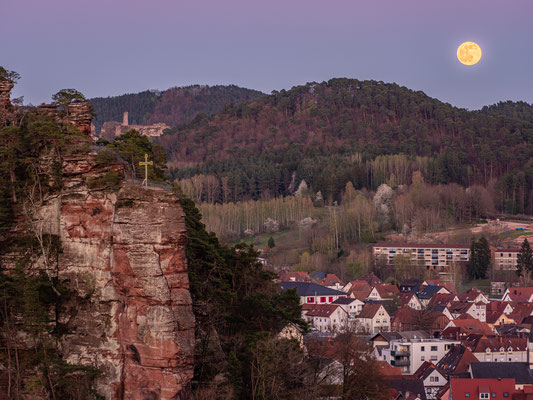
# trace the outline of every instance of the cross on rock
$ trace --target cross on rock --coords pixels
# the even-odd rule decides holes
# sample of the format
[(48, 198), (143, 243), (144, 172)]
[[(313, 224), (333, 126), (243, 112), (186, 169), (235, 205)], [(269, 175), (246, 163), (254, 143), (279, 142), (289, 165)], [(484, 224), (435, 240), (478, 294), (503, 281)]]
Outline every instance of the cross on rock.
[(153, 165), (153, 161), (148, 161), (148, 155), (149, 154), (145, 153), (145, 161), (143, 162), (139, 162), (139, 166), (145, 166), (145, 177), (141, 185), (148, 186), (148, 165)]

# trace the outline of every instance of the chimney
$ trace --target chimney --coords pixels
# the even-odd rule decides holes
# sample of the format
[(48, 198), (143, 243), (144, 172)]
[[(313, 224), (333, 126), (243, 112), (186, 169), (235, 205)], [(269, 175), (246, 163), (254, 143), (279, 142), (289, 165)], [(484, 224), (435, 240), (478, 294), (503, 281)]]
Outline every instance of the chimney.
[(129, 125), (128, 120), (128, 112), (124, 112), (123, 116), (123, 120), (122, 125), (128, 126)]

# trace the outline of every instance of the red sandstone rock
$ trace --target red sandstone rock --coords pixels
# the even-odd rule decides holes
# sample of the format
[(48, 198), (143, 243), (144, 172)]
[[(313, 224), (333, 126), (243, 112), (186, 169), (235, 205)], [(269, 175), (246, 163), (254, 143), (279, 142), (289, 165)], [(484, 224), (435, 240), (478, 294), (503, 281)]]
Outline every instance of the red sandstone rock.
[(137, 186), (125, 186), (116, 193), (88, 189), (84, 184), (88, 176), (95, 176), (105, 173), (90, 156), (66, 159), (63, 170), (65, 189), (60, 195), (49, 199), (46, 207), (40, 213), (49, 232), (60, 236), (63, 250), (59, 263), (59, 278), (69, 279), (70, 285), (80, 296), (87, 296), (89, 300), (82, 304), (75, 304), (64, 314), (70, 331), (61, 344), (62, 351), (67, 361), (96, 366), (104, 372), (97, 382), (98, 391), (107, 399), (187, 399), (193, 374), (194, 324), (185, 253), (185, 230), (184, 215), (174, 195), (165, 191)]

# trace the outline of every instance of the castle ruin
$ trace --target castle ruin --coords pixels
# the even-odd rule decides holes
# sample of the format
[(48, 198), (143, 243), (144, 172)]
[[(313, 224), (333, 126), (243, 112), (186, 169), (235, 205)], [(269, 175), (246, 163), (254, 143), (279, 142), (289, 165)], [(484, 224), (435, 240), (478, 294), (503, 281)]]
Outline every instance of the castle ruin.
[(126, 132), (133, 129), (139, 131), (142, 135), (150, 137), (158, 137), (162, 135), (164, 130), (171, 128), (171, 127), (163, 123), (158, 123), (150, 125), (129, 125), (129, 116), (128, 112), (124, 112), (122, 123), (114, 121), (109, 121), (104, 123), (101, 129), (100, 136), (101, 137), (109, 141), (113, 140), (117, 137)]

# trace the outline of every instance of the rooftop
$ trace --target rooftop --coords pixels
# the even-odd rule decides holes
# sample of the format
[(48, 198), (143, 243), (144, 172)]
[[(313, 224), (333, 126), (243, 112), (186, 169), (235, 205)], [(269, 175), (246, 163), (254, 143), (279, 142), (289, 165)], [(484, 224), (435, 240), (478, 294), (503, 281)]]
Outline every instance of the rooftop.
[(300, 297), (309, 296), (341, 296), (345, 297), (348, 295), (346, 293), (313, 283), (307, 282), (280, 282), (279, 285), (280, 289), (283, 290), (295, 289), (297, 293)]

